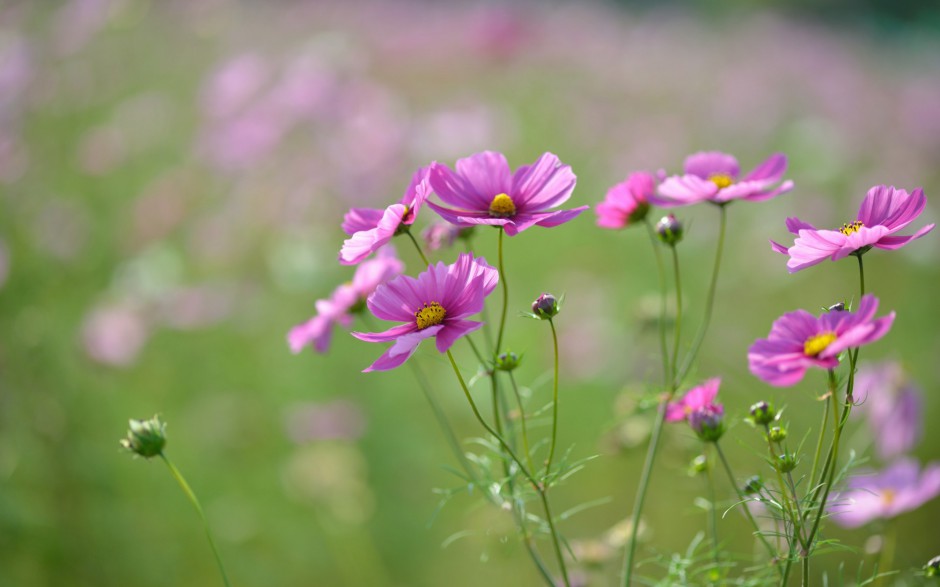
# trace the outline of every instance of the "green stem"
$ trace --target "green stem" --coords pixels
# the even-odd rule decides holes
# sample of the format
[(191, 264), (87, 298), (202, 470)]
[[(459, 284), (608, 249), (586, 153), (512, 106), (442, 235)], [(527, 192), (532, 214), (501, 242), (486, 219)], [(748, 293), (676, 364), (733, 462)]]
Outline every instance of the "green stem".
[(187, 482), (180, 472), (164, 453), (160, 452), (160, 456), (167, 466), (171, 473), (198, 513), (203, 523), (209, 543), (213, 552), (214, 556), (225, 586), (230, 587), (230, 583), (226, 573), (219, 553), (209, 528), (208, 522), (199, 501)]
[(670, 372), (670, 364), (667, 350), (666, 333), (666, 306), (667, 302), (666, 285), (666, 278), (660, 243), (652, 225), (648, 217), (645, 222), (657, 265), (659, 279), (660, 299), (660, 307), (658, 323), (663, 372), (663, 388), (669, 387)]
[[(719, 443), (715, 441), (714, 445), (731, 484), (734, 488), (739, 500), (743, 502), (748, 501), (739, 487), (729, 463)], [(760, 528), (749, 508), (742, 502), (742, 509), (755, 530), (754, 534), (761, 542), (767, 550), (772, 559), (776, 558), (777, 554), (775, 550), (769, 543)]]
[(484, 419), (478, 409), (453, 357), (452, 353), (449, 349), (446, 353), (459, 383), (474, 414), (478, 421), (488, 433), (494, 437), (517, 466), (539, 495), (546, 513), (546, 519), (549, 525), (553, 546), (564, 581), (565, 587), (570, 587), (566, 566), (560, 545), (561, 543), (556, 530), (545, 488), (539, 484), (530, 472), (507, 443)]
[(810, 491), (815, 489), (817, 482), (816, 476), (818, 471), (818, 464), (820, 459), (823, 442), (828, 423), (829, 415), (829, 408), (830, 404), (827, 400), (824, 405), (824, 412), (822, 421), (820, 425), (820, 431), (815, 454), (808, 487)]
[(792, 567), (793, 557), (788, 556), (786, 563), (785, 563), (783, 575), (781, 580), (780, 587), (787, 587), (789, 579), (790, 572)]
[[(678, 362), (678, 357), (681, 335), (682, 307), (682, 290), (681, 285), (678, 254), (676, 246), (674, 244), (670, 246), (673, 262), (674, 279), (676, 303), (676, 316), (671, 364), (674, 370)], [(675, 372), (672, 374), (674, 379), (673, 389), (677, 389), (679, 384)]]
[(556, 446), (558, 415), (558, 406), (559, 398), (558, 394), (559, 384), (559, 350), (557, 333), (552, 319), (549, 319), (553, 340), (554, 350), (554, 373), (553, 396), (553, 414), (551, 440), (549, 454), (546, 463), (545, 474), (547, 484)]
[(430, 266), (430, 262), (423, 251), (420, 245), (410, 231), (411, 230), (405, 230), (404, 232), (409, 238), (414, 245), (419, 255), (425, 264), (426, 266)]
[[(839, 442), (844, 424), (844, 420), (840, 422), (838, 414), (837, 384), (834, 371), (829, 369), (829, 383), (834, 423), (834, 433), (831, 452), (832, 456), (828, 478), (824, 482), (823, 494), (817, 508), (815, 520), (806, 540), (806, 557), (810, 554), (821, 520), (824, 514), (827, 500), (832, 486), (835, 482), (838, 465)], [(851, 404), (846, 401), (846, 411)]]
[[(801, 523), (803, 518), (797, 516), (793, 505), (790, 500), (786, 485), (782, 474), (779, 467), (780, 460), (774, 447), (774, 442), (770, 439), (769, 426), (764, 424), (765, 436), (767, 441), (771, 462), (775, 472), (783, 501), (786, 515), (792, 521), (794, 528), (794, 537), (799, 544), (805, 548), (803, 540)], [(793, 553), (793, 548), (794, 542), (791, 541), (791, 556)]]
[(860, 278), (860, 296), (865, 296), (865, 286), (864, 269), (862, 255), (857, 253), (856, 257), (858, 261), (859, 274)]
[(716, 496), (713, 471), (710, 462), (706, 462), (707, 488), (709, 496), (709, 519), (712, 542), (714, 563), (716, 571), (720, 568), (720, 558), (718, 532), (717, 513)]
[(801, 560), (802, 576), (802, 581), (801, 583), (802, 587), (809, 587), (809, 572), (810, 562), (808, 556), (803, 556)]
[(633, 570), (640, 515), (644, 505), (654, 461), (657, 453), (662, 430), (664, 425), (667, 406), (672, 394), (667, 395), (660, 403), (640, 481), (639, 490), (636, 496), (631, 520), (630, 535), (626, 546), (627, 550), (623, 571), (623, 587), (630, 587)]
[[(893, 563), (896, 541), (896, 526), (890, 518), (886, 522), (886, 527), (883, 533), (883, 542), (877, 569), (877, 573), (885, 573), (889, 571)], [(878, 579), (878, 585), (882, 585), (888, 580), (885, 576)]]
[(503, 251), (503, 239), (504, 229), (500, 226), (498, 240), (498, 259), (499, 279), (502, 287), (503, 295), (503, 304), (501, 314), (496, 346), (495, 353), (498, 354), (502, 351), (502, 343), (508, 307), (508, 300), (509, 294), (508, 283), (505, 273)]
[(720, 224), (718, 241), (712, 275), (706, 301), (706, 308), (702, 323), (690, 348), (683, 361), (682, 365), (679, 369), (675, 384), (677, 389), (687, 374), (700, 349), (708, 329), (713, 312), (716, 288), (723, 252), (727, 221), (726, 204), (720, 204), (719, 208), (720, 214)]
[(526, 460), (530, 470), (535, 470), (534, 469), (531, 459), (531, 454), (527, 431), (526, 417), (522, 400), (516, 381), (512, 372), (510, 370), (509, 375), (513, 391), (519, 407), (521, 428), (524, 452), (525, 452)]

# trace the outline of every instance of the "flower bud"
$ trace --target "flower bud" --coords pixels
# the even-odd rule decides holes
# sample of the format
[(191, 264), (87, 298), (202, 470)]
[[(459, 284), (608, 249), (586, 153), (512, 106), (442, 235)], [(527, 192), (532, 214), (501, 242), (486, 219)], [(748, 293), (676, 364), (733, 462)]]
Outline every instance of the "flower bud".
[(786, 439), (787, 435), (787, 432), (785, 428), (778, 426), (774, 426), (769, 429), (768, 433), (768, 437), (771, 441), (775, 443), (779, 443)]
[(840, 312), (845, 311), (845, 302), (839, 302), (832, 305), (827, 308), (826, 312)]
[(750, 407), (750, 415), (754, 424), (764, 426), (773, 422), (776, 416), (776, 413), (772, 405), (765, 401), (761, 401), (754, 404)]
[(161, 454), (166, 443), (165, 425), (156, 415), (148, 420), (130, 420), (127, 437), (120, 441), (121, 446), (134, 453), (145, 458), (150, 458)]
[(688, 421), (691, 427), (703, 442), (716, 442), (723, 434), (725, 429), (723, 419), (723, 409), (721, 405), (715, 404), (711, 404), (698, 409), (689, 414)]
[(788, 473), (795, 469), (797, 465), (797, 461), (794, 455), (790, 453), (786, 453), (779, 456), (776, 465), (777, 469), (782, 473)]
[(707, 459), (705, 455), (697, 455), (692, 461), (690, 465), (690, 474), (696, 474), (705, 472), (708, 468), (708, 464)]
[(552, 294), (546, 293), (542, 293), (532, 304), (532, 313), (537, 317), (543, 319), (551, 319), (561, 311), (557, 300)]
[(681, 222), (672, 213), (659, 220), (655, 227), (656, 232), (662, 242), (668, 245), (673, 246), (682, 240), (684, 228)]
[(497, 370), (509, 372), (517, 368), (521, 362), (521, 358), (514, 352), (509, 351), (500, 354), (496, 357), (494, 365)]
[(762, 480), (759, 475), (754, 475), (748, 479), (742, 489), (742, 493), (746, 495), (751, 495), (758, 494), (763, 486)]
[(925, 573), (927, 577), (940, 577), (940, 555), (927, 562), (924, 568)]

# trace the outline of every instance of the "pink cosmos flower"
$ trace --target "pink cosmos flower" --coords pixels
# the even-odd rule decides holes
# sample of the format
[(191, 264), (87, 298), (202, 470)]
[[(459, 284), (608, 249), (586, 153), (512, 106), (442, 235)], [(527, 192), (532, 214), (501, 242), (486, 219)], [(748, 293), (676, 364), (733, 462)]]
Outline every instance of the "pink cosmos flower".
[(376, 257), (365, 262), (358, 266), (351, 283), (345, 283), (336, 288), (330, 298), (317, 300), (315, 304), (317, 314), (309, 320), (292, 328), (287, 337), (291, 350), (295, 355), (310, 344), (317, 353), (325, 353), (329, 349), (334, 325), (349, 327), (352, 321), (352, 315), (376, 289), (381, 284), (390, 280), (402, 272), (403, 264), (396, 256), (394, 248), (390, 245), (381, 249)]
[(791, 233), (797, 235), (793, 245), (789, 249), (771, 240), (772, 250), (790, 256), (787, 266), (790, 274), (828, 259), (835, 261), (853, 255), (861, 255), (873, 247), (890, 250), (899, 248), (931, 231), (935, 225), (929, 224), (910, 236), (893, 235), (911, 223), (925, 209), (926, 199), (921, 188), (917, 188), (910, 194), (904, 190), (878, 184), (869, 190), (862, 203), (855, 221), (844, 225), (837, 230), (819, 230), (810, 224), (794, 217), (786, 219), (786, 226)]
[(922, 392), (907, 379), (900, 364), (896, 362), (887, 362), (860, 368), (856, 376), (854, 388), (859, 405), (857, 410), (853, 411), (853, 416), (858, 413), (865, 415), (874, 440), (875, 449), (882, 459), (891, 459), (907, 453), (916, 446), (923, 432), (923, 405)]
[(879, 303), (877, 298), (869, 294), (862, 297), (857, 312), (841, 311), (830, 311), (817, 318), (802, 309), (785, 314), (773, 323), (768, 338), (757, 340), (749, 349), (748, 356), (750, 371), (756, 376), (773, 386), (788, 386), (796, 384), (802, 379), (807, 368), (812, 367), (831, 369), (838, 365), (838, 355), (850, 347), (856, 347), (874, 342), (886, 334), (892, 325), (895, 316), (894, 312), (877, 319), (873, 319)]
[(715, 404), (714, 400), (717, 395), (721, 381), (720, 378), (713, 378), (706, 381), (701, 385), (693, 388), (686, 392), (680, 400), (670, 403), (667, 407), (665, 421), (670, 422), (677, 422), (689, 419), (692, 413), (704, 408), (715, 406), (721, 414), (723, 407), (719, 404)]
[(428, 181), (428, 167), (423, 167), (416, 172), (399, 203), (391, 205), (384, 210), (367, 208), (352, 208), (344, 217), (342, 228), (351, 238), (345, 240), (339, 255), (340, 264), (351, 265), (359, 263), (387, 243), (397, 234), (413, 224), (422, 205), (430, 193), (430, 187)]
[(498, 283), (498, 271), (486, 263), (485, 259), (466, 253), (460, 255), (454, 264), (446, 265), (441, 262), (431, 266), (416, 278), (404, 275), (378, 287), (367, 303), (369, 310), (380, 319), (405, 323), (380, 333), (353, 333), (357, 338), (370, 342), (395, 342), (392, 346), (364, 372), (391, 370), (403, 364), (415, 351), (422, 340), (436, 336), (436, 346), (439, 352), (445, 353), (457, 339), (481, 327), (483, 323), (465, 319), (483, 310), (485, 297), (491, 293)]
[(625, 181), (617, 184), (608, 191), (603, 202), (597, 205), (595, 209), (597, 216), (597, 225), (602, 228), (615, 229), (621, 229), (643, 220), (650, 209), (648, 198), (655, 195), (656, 181), (652, 174), (645, 172), (634, 172), (629, 175)]
[(689, 205), (705, 201), (722, 204), (739, 199), (751, 201), (762, 201), (792, 190), (793, 182), (788, 180), (775, 187), (781, 180), (787, 166), (787, 160), (784, 154), (778, 153), (772, 155), (744, 177), (739, 179), (739, 164), (733, 156), (717, 151), (695, 153), (687, 158), (684, 165), (685, 175), (666, 178), (658, 189), (658, 193), (650, 196), (649, 201), (653, 204), (664, 207), (672, 207)]
[(931, 463), (921, 473), (919, 464), (915, 460), (906, 458), (896, 462), (880, 473), (871, 472), (867, 474), (851, 476), (848, 480), (848, 488), (831, 507), (832, 517), (839, 524), (848, 528), (858, 527), (878, 518), (892, 518), (902, 513), (916, 509), (940, 494), (940, 462)]
[(502, 226), (510, 237), (534, 225), (554, 227), (572, 220), (589, 207), (583, 206), (576, 209), (549, 211), (568, 200), (576, 184), (576, 178), (569, 165), (563, 165), (555, 154), (545, 152), (533, 165), (519, 167), (513, 174), (503, 154), (489, 151), (485, 151), (457, 161), (456, 171), (437, 163), (432, 164), (429, 174), (432, 189), (443, 201), (458, 209), (446, 208), (429, 201), (428, 205), (447, 221), (462, 227), (478, 225)]

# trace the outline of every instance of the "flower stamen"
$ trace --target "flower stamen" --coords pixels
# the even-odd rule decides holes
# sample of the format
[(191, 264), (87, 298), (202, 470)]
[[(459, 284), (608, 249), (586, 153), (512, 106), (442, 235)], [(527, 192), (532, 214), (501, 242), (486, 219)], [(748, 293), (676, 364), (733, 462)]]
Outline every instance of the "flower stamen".
[(833, 342), (837, 339), (837, 334), (830, 332), (813, 335), (804, 342), (804, 354), (809, 357), (816, 357), (822, 352)]
[(717, 173), (709, 176), (709, 180), (716, 185), (719, 189), (723, 189), (728, 187), (734, 183), (734, 179), (730, 175), (722, 173)]
[(864, 225), (862, 221), (857, 220), (857, 221), (851, 223), (847, 223), (843, 224), (839, 230), (843, 235), (848, 236), (859, 231)]
[(446, 316), (446, 310), (437, 302), (433, 301), (429, 303), (424, 303), (422, 308), (414, 313), (418, 330), (422, 330), (428, 327), (438, 325), (442, 323)]
[(514, 216), (516, 213), (516, 208), (511, 198), (506, 193), (500, 193), (494, 197), (489, 207), (489, 212), (490, 216), (498, 218), (508, 218)]
[(881, 493), (882, 502), (885, 506), (889, 506), (895, 501), (896, 495), (894, 490), (890, 488), (885, 488)]

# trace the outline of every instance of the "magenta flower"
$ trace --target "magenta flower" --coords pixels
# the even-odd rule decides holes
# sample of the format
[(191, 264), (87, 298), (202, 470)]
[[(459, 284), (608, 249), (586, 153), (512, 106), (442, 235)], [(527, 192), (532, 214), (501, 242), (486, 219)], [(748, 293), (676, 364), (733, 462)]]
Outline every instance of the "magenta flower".
[(693, 388), (686, 392), (680, 400), (670, 403), (667, 407), (665, 421), (670, 422), (677, 422), (689, 419), (692, 413), (705, 408), (714, 407), (718, 409), (719, 413), (723, 412), (723, 407), (719, 404), (715, 404), (714, 400), (717, 395), (721, 381), (720, 378), (713, 378), (706, 381), (701, 385)]
[(893, 361), (860, 368), (857, 374), (854, 387), (859, 406), (853, 414), (860, 413), (865, 415), (874, 439), (874, 446), (881, 459), (892, 459), (911, 451), (919, 442), (923, 429), (923, 405), (922, 392), (906, 378), (900, 364)]
[(634, 172), (629, 175), (625, 181), (617, 184), (608, 191), (603, 202), (599, 203), (595, 209), (597, 216), (597, 225), (602, 228), (615, 229), (621, 229), (641, 221), (646, 217), (650, 207), (648, 200), (650, 196), (655, 196), (656, 181), (653, 175), (646, 172)]
[(380, 333), (353, 333), (357, 338), (369, 342), (395, 342), (392, 346), (364, 372), (390, 370), (403, 364), (415, 351), (422, 340), (435, 336), (438, 352), (445, 353), (457, 339), (481, 327), (484, 323), (465, 319), (482, 311), (485, 299), (497, 285), (499, 277), (496, 269), (487, 264), (484, 258), (474, 258), (471, 253), (460, 254), (455, 264), (447, 265), (441, 262), (431, 266), (416, 278), (404, 275), (378, 287), (367, 303), (369, 310), (380, 319), (405, 323)]
[(861, 255), (874, 247), (891, 250), (899, 248), (931, 231), (935, 224), (926, 225), (911, 236), (893, 235), (912, 222), (925, 209), (926, 199), (921, 188), (917, 188), (909, 195), (905, 190), (878, 184), (869, 190), (862, 203), (855, 221), (845, 224), (837, 230), (821, 230), (795, 217), (786, 219), (787, 229), (797, 236), (792, 247), (788, 248), (770, 240), (773, 251), (790, 256), (787, 266), (790, 274), (828, 259), (835, 261), (853, 255)]
[(480, 225), (502, 226), (508, 235), (512, 236), (534, 225), (554, 227), (574, 219), (589, 206), (583, 206), (576, 209), (549, 211), (569, 199), (577, 179), (568, 165), (563, 165), (555, 154), (545, 153), (532, 165), (520, 167), (512, 174), (503, 154), (486, 151), (457, 161), (456, 172), (439, 163), (432, 164), (429, 175), (431, 187), (441, 200), (457, 209), (446, 208), (429, 201), (428, 205), (447, 221), (461, 227)]
[(351, 265), (358, 264), (391, 240), (394, 236), (413, 224), (422, 205), (430, 193), (430, 187), (428, 181), (428, 167), (423, 167), (416, 172), (399, 203), (391, 205), (384, 210), (367, 208), (352, 208), (344, 217), (342, 229), (351, 237), (344, 242), (339, 255), (340, 264)]
[(394, 248), (389, 245), (380, 250), (376, 257), (365, 262), (358, 266), (351, 283), (345, 283), (336, 288), (329, 299), (316, 300), (315, 306), (317, 314), (309, 320), (291, 329), (287, 337), (289, 345), (293, 353), (299, 353), (305, 346), (312, 345), (316, 352), (325, 353), (329, 348), (334, 326), (350, 327), (352, 320), (352, 313), (360, 309), (367, 299), (379, 285), (390, 280), (401, 273), (403, 269), (403, 263), (396, 257)]
[(831, 369), (838, 365), (838, 355), (847, 349), (871, 343), (885, 335), (892, 325), (895, 316), (894, 312), (877, 319), (873, 319), (879, 303), (877, 298), (869, 294), (862, 297), (857, 312), (841, 311), (830, 311), (817, 318), (802, 309), (785, 314), (773, 323), (768, 338), (757, 340), (749, 349), (748, 356), (750, 372), (773, 386), (788, 386), (796, 384), (802, 379), (807, 368), (812, 367)]
[(664, 207), (672, 207), (689, 205), (705, 201), (722, 204), (739, 199), (754, 201), (766, 200), (791, 190), (794, 182), (788, 180), (773, 187), (780, 182), (787, 167), (787, 159), (783, 154), (777, 153), (772, 155), (744, 177), (739, 179), (739, 166), (737, 160), (731, 155), (715, 151), (695, 153), (687, 158), (684, 165), (685, 175), (669, 177), (661, 183), (656, 194), (650, 195), (649, 200), (652, 204)]
[(872, 472), (867, 474), (851, 476), (848, 480), (848, 488), (830, 508), (834, 521), (847, 528), (859, 527), (877, 518), (892, 518), (902, 513), (916, 509), (940, 494), (940, 463), (936, 462), (929, 464), (921, 473), (919, 464), (914, 460), (905, 458), (896, 462), (880, 473)]

